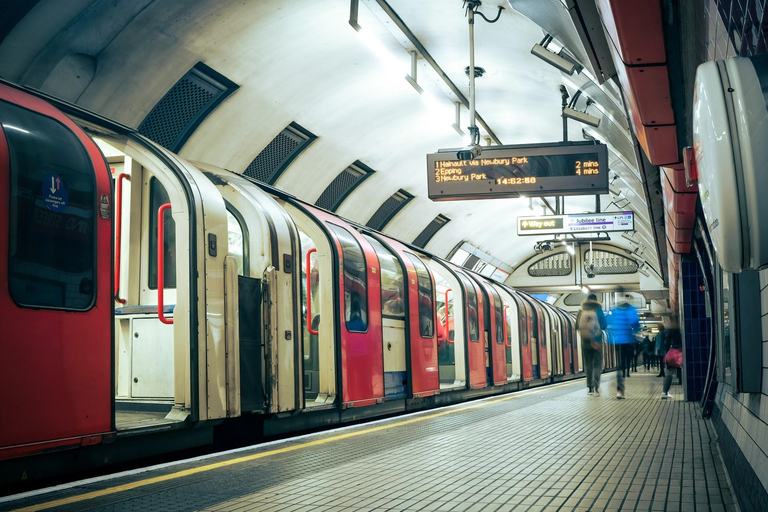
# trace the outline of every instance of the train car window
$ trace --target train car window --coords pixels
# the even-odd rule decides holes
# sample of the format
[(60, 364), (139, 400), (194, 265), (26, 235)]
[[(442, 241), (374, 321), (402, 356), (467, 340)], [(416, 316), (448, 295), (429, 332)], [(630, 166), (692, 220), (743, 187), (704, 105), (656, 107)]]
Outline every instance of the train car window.
[(419, 304), (419, 320), (421, 337), (426, 338), (431, 338), (434, 336), (433, 305), (433, 293), (431, 277), (424, 263), (416, 256), (409, 253), (407, 255), (413, 264), (417, 273)]
[(228, 206), (226, 211), (228, 226), (228, 251), (231, 256), (235, 258), (238, 266), (238, 275), (244, 276), (248, 276), (247, 255), (248, 248), (246, 238), (247, 238), (241, 216), (233, 209)]
[[(157, 179), (152, 177), (149, 184), (150, 188), (149, 243), (149, 289), (157, 289), (157, 277), (158, 273), (157, 262), (157, 234), (158, 224), (157, 213), (160, 206), (171, 201), (165, 189)], [(164, 289), (176, 287), (175, 223), (170, 210), (165, 210), (164, 215), (164, 283)]]
[(366, 332), (368, 327), (367, 283), (367, 266), (364, 253), (358, 242), (350, 232), (339, 226), (328, 224), (335, 234), (342, 248), (341, 260), (344, 279), (345, 318), (347, 331), (354, 332)]
[(404, 286), (404, 280), (402, 267), (394, 255), (377, 240), (371, 237), (364, 235), (374, 249), (379, 259), (380, 266), (382, 314), (386, 317), (401, 319), (405, 319)]
[(96, 185), (93, 166), (83, 145), (71, 131), (55, 120), (0, 100), (0, 119), (8, 146), (10, 159), (10, 193), (8, 285), (10, 294), (14, 301), (21, 306), (79, 310), (89, 310), (95, 302), (96, 203)]
[(470, 341), (479, 341), (479, 331), (478, 308), (478, 304), (476, 291), (472, 283), (461, 273), (457, 273), (465, 288), (467, 293), (467, 306), (468, 322)]
[(522, 345), (527, 346), (529, 343), (529, 324), (530, 320), (528, 308), (526, 303), (516, 295), (513, 297), (518, 307), (519, 327), (519, 334)]
[(500, 344), (504, 344), (503, 325), (505, 321), (503, 313), (503, 308), (502, 301), (497, 291), (493, 287), (489, 287), (490, 292), (493, 297), (494, 305), (495, 326), (496, 334), (496, 342)]

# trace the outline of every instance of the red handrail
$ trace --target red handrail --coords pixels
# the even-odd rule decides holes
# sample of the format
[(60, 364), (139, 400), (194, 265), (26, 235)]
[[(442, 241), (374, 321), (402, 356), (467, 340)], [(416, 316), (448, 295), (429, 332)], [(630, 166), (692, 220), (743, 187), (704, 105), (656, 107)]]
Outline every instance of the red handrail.
[(158, 281), (157, 285), (158, 307), (158, 316), (161, 322), (165, 324), (173, 324), (173, 319), (169, 319), (164, 316), (164, 243), (164, 211), (171, 208), (171, 203), (165, 203), (159, 207), (158, 212), (157, 243)]
[(453, 289), (446, 289), (445, 294), (445, 335), (447, 342), (452, 344), (455, 342), (450, 339), (449, 311), (448, 294)]
[(503, 330), (504, 340), (505, 346), (510, 347), (512, 347), (512, 345), (509, 341), (508, 332), (508, 321), (507, 312), (509, 308), (509, 305), (505, 305), (504, 308), (504, 319)]
[(306, 279), (307, 301), (307, 328), (309, 333), (313, 335), (318, 335), (319, 331), (313, 329), (312, 326), (311, 292), (311, 259), (310, 257), (312, 253), (316, 252), (316, 248), (311, 248), (313, 249), (309, 249), (306, 255)]
[(130, 175), (125, 173), (120, 173), (116, 180), (116, 192), (115, 215), (115, 266), (114, 300), (122, 304), (126, 304), (126, 300), (119, 297), (121, 258), (121, 239), (122, 217), (122, 183), (124, 179), (130, 181)]

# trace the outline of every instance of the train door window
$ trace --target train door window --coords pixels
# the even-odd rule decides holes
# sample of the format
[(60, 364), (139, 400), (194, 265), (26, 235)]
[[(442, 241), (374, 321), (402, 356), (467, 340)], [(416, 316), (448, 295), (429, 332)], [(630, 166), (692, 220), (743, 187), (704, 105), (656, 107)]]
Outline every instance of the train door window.
[(0, 118), (10, 154), (10, 196), (8, 285), (11, 297), (21, 306), (81, 310), (90, 310), (95, 300), (96, 202), (96, 186), (93, 166), (83, 145), (72, 132), (59, 122), (17, 106), (0, 101)]
[(407, 255), (415, 267), (417, 274), (419, 305), (419, 321), (421, 338), (432, 338), (434, 335), (433, 306), (433, 294), (431, 277), (426, 267), (420, 259), (414, 255), (408, 253)]
[(467, 296), (467, 304), (468, 324), (470, 341), (476, 342), (479, 341), (478, 303), (476, 291), (472, 283), (461, 273), (457, 274), (466, 290)]
[(500, 344), (504, 343), (503, 324), (505, 321), (503, 313), (503, 308), (502, 301), (497, 291), (492, 287), (488, 287), (489, 290), (493, 298), (494, 306), (494, 312), (496, 332), (496, 342)]
[(245, 276), (249, 276), (248, 267), (248, 256), (247, 233), (244, 222), (239, 212), (229, 205), (227, 205), (228, 239), (228, 251), (231, 256), (235, 258), (238, 266), (238, 275)]
[(519, 328), (519, 334), (522, 345), (527, 346), (529, 343), (529, 324), (530, 320), (529, 313), (525, 303), (519, 297), (515, 296), (514, 298), (518, 308)]
[(366, 238), (371, 244), (379, 259), (380, 266), (382, 314), (386, 317), (401, 319), (405, 319), (404, 290), (404, 280), (402, 267), (393, 254), (387, 249), (377, 240), (371, 237), (366, 236)]
[[(150, 204), (149, 227), (149, 289), (157, 289), (158, 279), (157, 253), (158, 211), (163, 204), (170, 203), (169, 197), (165, 189), (157, 179), (152, 177), (149, 184)], [(164, 244), (163, 248), (164, 254), (164, 288), (176, 288), (176, 262), (175, 225), (170, 209), (164, 212)]]
[(367, 265), (363, 251), (358, 242), (350, 232), (339, 226), (328, 224), (335, 234), (341, 246), (342, 251), (341, 258), (341, 263), (344, 280), (345, 319), (347, 331), (352, 332), (367, 332), (368, 324), (367, 281)]

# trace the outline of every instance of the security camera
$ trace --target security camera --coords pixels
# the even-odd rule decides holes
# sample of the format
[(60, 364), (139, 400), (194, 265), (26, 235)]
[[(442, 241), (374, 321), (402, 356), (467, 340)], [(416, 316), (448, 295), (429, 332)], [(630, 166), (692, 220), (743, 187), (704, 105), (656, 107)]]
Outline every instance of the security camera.
[(576, 64), (548, 50), (543, 45), (536, 43), (531, 51), (532, 54), (554, 66), (563, 72), (569, 75), (572, 75), (576, 69)]
[(600, 119), (596, 117), (569, 107), (564, 107), (562, 112), (565, 117), (581, 122), (596, 128), (599, 127)]
[(457, 152), (456, 155), (458, 160), (465, 161), (472, 160), (480, 156), (482, 152), (482, 148), (479, 144), (474, 144), (465, 147)]

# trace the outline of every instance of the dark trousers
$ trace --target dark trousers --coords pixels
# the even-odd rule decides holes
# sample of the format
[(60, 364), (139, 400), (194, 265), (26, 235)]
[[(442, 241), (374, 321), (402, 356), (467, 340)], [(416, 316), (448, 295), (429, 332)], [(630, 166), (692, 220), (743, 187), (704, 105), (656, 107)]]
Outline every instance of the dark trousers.
[(632, 364), (632, 358), (634, 354), (634, 348), (628, 344), (620, 345), (620, 369), (625, 377), (629, 376), (630, 369)]

